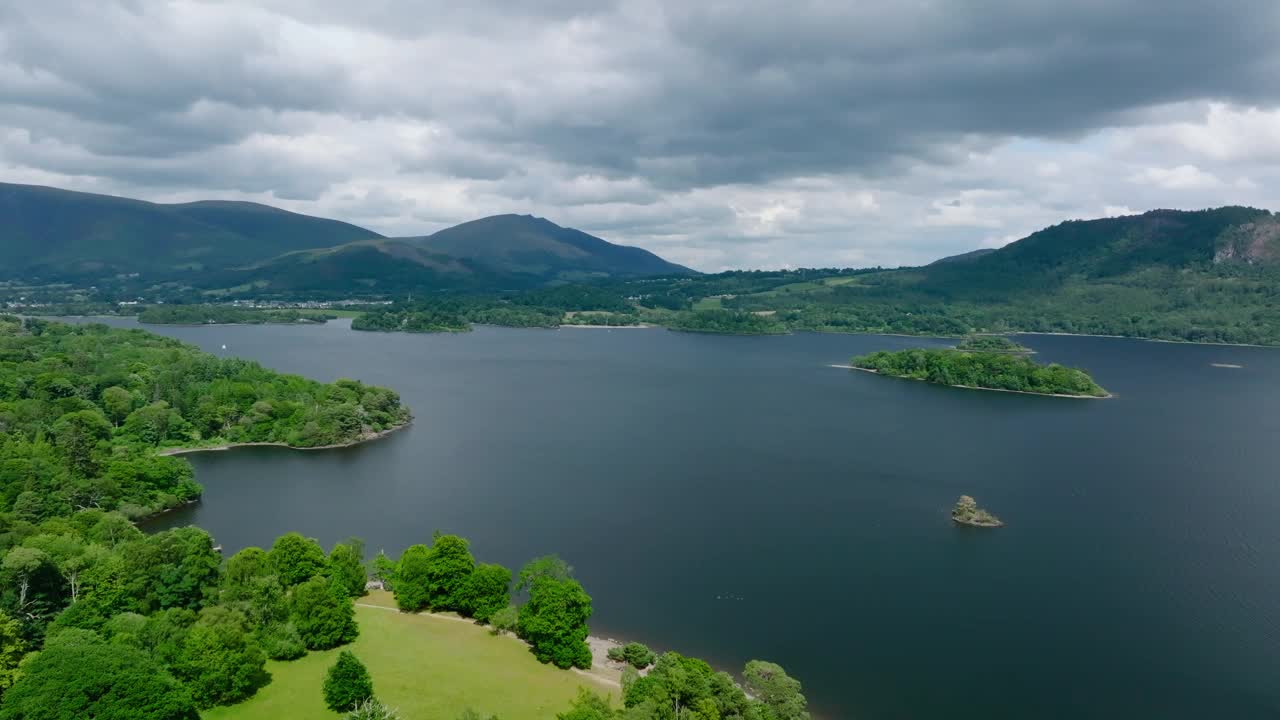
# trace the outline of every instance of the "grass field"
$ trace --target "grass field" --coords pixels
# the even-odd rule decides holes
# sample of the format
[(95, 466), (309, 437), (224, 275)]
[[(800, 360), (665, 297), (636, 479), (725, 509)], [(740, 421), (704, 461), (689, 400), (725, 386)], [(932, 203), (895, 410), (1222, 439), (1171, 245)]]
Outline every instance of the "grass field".
[[(538, 663), (524, 644), (512, 638), (491, 635), (488, 630), (470, 623), (440, 616), (402, 614), (390, 609), (362, 605), (392, 606), (389, 594), (376, 592), (360, 600), (356, 610), (361, 636), (348, 647), (369, 668), (377, 697), (398, 710), (403, 720), (454, 720), (469, 706), (486, 717), (493, 713), (503, 720), (546, 720), (567, 709), (581, 685), (618, 699), (618, 689), (595, 679)], [(273, 681), (245, 703), (202, 712), (206, 720), (331, 720), (342, 716), (324, 708), (321, 685), (339, 650), (313, 652), (293, 662), (267, 662)]]

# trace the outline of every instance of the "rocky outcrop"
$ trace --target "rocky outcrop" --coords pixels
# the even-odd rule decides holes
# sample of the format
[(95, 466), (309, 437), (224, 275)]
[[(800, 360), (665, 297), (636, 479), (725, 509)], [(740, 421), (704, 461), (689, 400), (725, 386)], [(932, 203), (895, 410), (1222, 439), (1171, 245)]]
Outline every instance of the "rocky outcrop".
[(1218, 240), (1214, 258), (1215, 264), (1234, 262), (1242, 262), (1248, 264), (1262, 264), (1280, 261), (1280, 218), (1273, 216), (1268, 219), (1233, 226), (1222, 233)]

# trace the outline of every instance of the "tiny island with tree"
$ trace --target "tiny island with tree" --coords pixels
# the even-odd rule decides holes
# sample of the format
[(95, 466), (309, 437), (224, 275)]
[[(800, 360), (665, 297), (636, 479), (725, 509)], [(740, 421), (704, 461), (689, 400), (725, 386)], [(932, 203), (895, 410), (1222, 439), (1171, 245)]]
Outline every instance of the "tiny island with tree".
[(1084, 371), (1055, 364), (1041, 365), (1020, 354), (1005, 352), (973, 352), (951, 349), (908, 349), (899, 351), (881, 351), (852, 358), (850, 368), (889, 376), (918, 380), (955, 387), (1077, 398), (1105, 398), (1111, 396)]
[(1001, 527), (1004, 523), (988, 511), (979, 507), (973, 497), (962, 494), (950, 514), (954, 522), (958, 524), (979, 527)]

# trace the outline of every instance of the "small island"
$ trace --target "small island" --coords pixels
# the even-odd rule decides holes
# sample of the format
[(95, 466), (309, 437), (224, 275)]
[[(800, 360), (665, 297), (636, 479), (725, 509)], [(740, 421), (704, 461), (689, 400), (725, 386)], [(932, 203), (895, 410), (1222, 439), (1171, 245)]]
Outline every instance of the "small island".
[(1035, 352), (1006, 336), (992, 335), (972, 335), (963, 339), (957, 346), (958, 350), (982, 352), (993, 352), (1027, 354)]
[(910, 349), (893, 352), (881, 351), (852, 358), (851, 369), (963, 388), (1074, 398), (1105, 398), (1111, 395), (1102, 388), (1084, 371), (1055, 364), (1040, 365), (1021, 355), (1002, 352), (972, 352), (950, 349)]
[(1004, 524), (995, 516), (986, 510), (978, 507), (974, 498), (967, 495), (962, 495), (952, 510), (951, 515), (954, 523), (976, 527), (1000, 527)]

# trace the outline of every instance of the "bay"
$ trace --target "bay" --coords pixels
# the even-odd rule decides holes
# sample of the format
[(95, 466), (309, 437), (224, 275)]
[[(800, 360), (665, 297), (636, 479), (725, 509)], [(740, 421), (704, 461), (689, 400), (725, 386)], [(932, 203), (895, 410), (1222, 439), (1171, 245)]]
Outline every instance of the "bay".
[[(1270, 349), (1179, 345), (1087, 337), (1023, 336), (1039, 359), (1086, 368), (1116, 398), (1084, 401), (951, 389), (826, 367), (871, 350), (946, 344), (921, 338), (800, 334), (781, 337), (718, 337), (653, 330), (519, 330), (484, 328), (461, 335), (389, 335), (352, 332), (343, 320), (323, 326), (147, 327), (217, 352), (323, 380), (352, 377), (398, 389), (417, 417), (413, 427), (365, 446), (317, 453), (258, 447), (189, 456), (207, 493), (199, 505), (164, 518), (158, 527), (193, 523), (209, 529), (230, 553), (294, 529), (330, 545), (352, 534), (393, 554), (439, 530), (468, 537), (478, 558), (517, 567), (532, 556), (554, 552), (566, 557), (596, 602), (592, 633), (678, 650), (734, 671), (750, 658), (773, 659), (803, 681), (815, 713), (824, 718), (1277, 717), (1280, 703), (1280, 352)], [(994, 532), (952, 526), (946, 513), (961, 493), (973, 495), (1007, 523)]]

